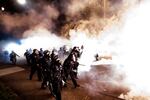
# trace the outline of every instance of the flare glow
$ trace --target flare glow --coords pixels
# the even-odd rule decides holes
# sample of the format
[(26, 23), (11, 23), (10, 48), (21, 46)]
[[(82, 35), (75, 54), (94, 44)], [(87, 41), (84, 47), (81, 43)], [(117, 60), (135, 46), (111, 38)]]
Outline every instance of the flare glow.
[(25, 5), (26, 4), (26, 0), (17, 0), (18, 3), (22, 5)]

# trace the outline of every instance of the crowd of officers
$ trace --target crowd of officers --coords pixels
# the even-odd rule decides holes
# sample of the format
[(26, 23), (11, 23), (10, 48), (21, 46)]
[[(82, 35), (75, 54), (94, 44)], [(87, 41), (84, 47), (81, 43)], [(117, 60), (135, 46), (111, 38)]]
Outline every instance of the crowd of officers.
[(69, 53), (65, 60), (64, 59), (63, 64), (60, 58), (58, 54), (58, 51), (54, 50), (51, 51), (51, 52), (48, 50), (43, 51), (41, 48), (40, 50), (34, 49), (32, 52), (32, 53), (28, 50), (26, 50), (26, 52), (24, 54), (26, 58), (27, 62), (31, 67), (29, 78), (31, 81), (33, 76), (37, 71), (37, 76), (39, 81), (42, 81), (41, 85), (41, 89), (46, 89), (44, 88), (48, 87), (51, 93), (56, 99), (57, 100), (61, 100), (61, 91), (63, 87), (67, 87), (67, 80), (70, 78), (74, 86), (74, 88), (81, 86), (77, 83), (77, 76), (79, 63), (78, 61), (78, 57), (79, 59), (82, 53), (83, 47), (82, 45), (81, 48), (75, 46)]

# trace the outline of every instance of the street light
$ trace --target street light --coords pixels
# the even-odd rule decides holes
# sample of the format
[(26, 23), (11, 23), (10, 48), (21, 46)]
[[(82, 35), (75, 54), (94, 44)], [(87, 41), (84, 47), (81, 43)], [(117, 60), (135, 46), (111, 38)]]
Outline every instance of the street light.
[(3, 7), (1, 7), (1, 11), (4, 11), (6, 9)]
[(26, 0), (17, 0), (18, 3), (22, 5), (25, 5), (26, 4)]

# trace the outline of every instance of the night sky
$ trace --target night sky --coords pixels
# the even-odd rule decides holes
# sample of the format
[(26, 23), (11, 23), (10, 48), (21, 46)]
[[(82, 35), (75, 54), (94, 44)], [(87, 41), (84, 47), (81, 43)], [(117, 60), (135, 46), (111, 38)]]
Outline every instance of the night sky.
[[(27, 9), (25, 9), (27, 8), (23, 6), (16, 2), (16, 0), (0, 0), (0, 2), (1, 14), (3, 14), (8, 13), (12, 15), (15, 14), (25, 13)], [(9, 32), (5, 30), (5, 28), (0, 22), (0, 41), (5, 40), (17, 41), (16, 40), (16, 38), (12, 35), (10, 31)], [(2, 11), (2, 8), (4, 8), (4, 11)], [(1, 19), (0, 21), (1, 23)]]
[[(70, 29), (74, 29), (81, 26), (79, 25), (82, 24), (85, 28), (89, 30), (90, 34), (96, 34), (103, 29), (103, 21), (104, 11), (106, 11), (102, 8), (104, 5), (103, 0), (95, 0), (91, 1), (94, 3), (90, 4), (89, 5), (90, 0), (61, 0), (0, 0), (0, 46), (3, 40), (4, 41), (12, 41), (17, 42), (22, 39), (23, 39), (24, 32), (33, 30), (35, 27), (40, 26), (40, 25), (46, 29), (51, 33), (53, 33), (58, 36), (61, 36), (67, 38), (69, 37), (69, 33), (68, 35)], [(124, 0), (105, 0), (112, 6), (107, 10), (108, 19), (114, 15), (116, 15), (120, 11), (120, 7), (123, 5), (122, 1)], [(17, 1), (26, 1), (26, 3), (22, 4)], [(81, 8), (78, 7), (80, 4)], [(94, 25), (95, 27), (92, 26)]]
[[(61, 0), (26, 0), (26, 3), (25, 4), (21, 4), (16, 1), (18, 0), (0, 0), (0, 14), (18, 15), (24, 15), (22, 14), (26, 15), (24, 14), (28, 15), (28, 11), (32, 9), (33, 11), (33, 9), (38, 11), (39, 9), (39, 13), (42, 8), (42, 6), (47, 5), (49, 5), (54, 4), (57, 9), (58, 10), (60, 14), (57, 19), (58, 20), (54, 20), (56, 25), (56, 27), (60, 29), (62, 25), (63, 27), (65, 20), (65, 16), (62, 12), (61, 14), (62, 11), (60, 11), (64, 8), (61, 7), (61, 3), (65, 3), (64, 2), (63, 0), (59, 1)], [(6, 31), (5, 26), (1, 23), (2, 21), (0, 17), (0, 41), (5, 40), (16, 40), (17, 38), (12, 35), (14, 33), (11, 31)], [(59, 30), (55, 28), (54, 30), (60, 31)], [(20, 31), (19, 28), (18, 30)]]

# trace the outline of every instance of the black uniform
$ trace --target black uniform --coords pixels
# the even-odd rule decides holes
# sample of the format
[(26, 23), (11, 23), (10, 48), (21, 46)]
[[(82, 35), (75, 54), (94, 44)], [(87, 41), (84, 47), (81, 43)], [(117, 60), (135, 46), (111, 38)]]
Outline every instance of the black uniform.
[(17, 55), (19, 58), (19, 54), (18, 56), (14, 51), (12, 51), (9, 56), (10, 57), (10, 61), (14, 64), (16, 64), (17, 58), (16, 59)]
[(100, 60), (99, 59), (99, 55), (97, 53), (95, 56), (96, 61)]
[(41, 81), (42, 77), (40, 64), (39, 60), (40, 62), (39, 58), (40, 60), (39, 54), (35, 53), (39, 51), (34, 50), (32, 54), (31, 55), (31, 72), (29, 78), (31, 81), (32, 79), (32, 78), (35, 72), (37, 71), (38, 80)]
[(69, 74), (70, 76), (75, 88), (79, 86), (77, 83), (76, 79), (76, 75), (75, 72), (76, 74), (75, 69), (78, 69), (74, 67), (76, 67), (75, 56), (75, 54), (73, 53), (72, 52), (64, 62), (63, 66), (65, 78), (64, 81), (66, 82), (68, 78)]
[(46, 83), (51, 81), (51, 77), (50, 79), (51, 75), (50, 70), (50, 59), (44, 56), (44, 57), (40, 59), (40, 65), (42, 69), (43, 83), (42, 81), (41, 88), (46, 88), (44, 87), (48, 84)]
[(53, 93), (55, 94), (56, 100), (61, 100), (61, 94), (62, 80), (62, 75), (61, 77), (62, 73), (61, 75), (62, 68), (61, 64), (57, 57), (55, 55), (53, 56), (54, 58), (52, 60), (51, 65), (50, 69), (51, 68), (52, 77), (52, 81)]
[(24, 55), (26, 58), (27, 64), (30, 65), (31, 64), (30, 57), (30, 53), (27, 49), (25, 53), (24, 54)]
[(79, 47), (74, 47), (71, 53), (72, 57), (73, 65), (73, 69), (75, 76), (76, 79), (77, 77), (78, 71), (79, 61), (78, 63), (78, 58), (80, 58), (82, 54), (83, 50), (82, 52), (83, 49), (83, 46), (82, 46), (80, 51)]
[(39, 55), (41, 59), (44, 55), (44, 52), (42, 48), (40, 48)]
[(51, 53), (47, 50), (46, 50), (42, 53), (44, 54), (42, 58), (40, 60), (40, 65), (42, 69), (43, 82), (42, 83), (41, 88), (45, 88), (46, 85), (47, 87), (49, 83), (50, 85), (51, 79), (50, 66), (51, 62), (50, 58), (50, 54), (48, 53)]

